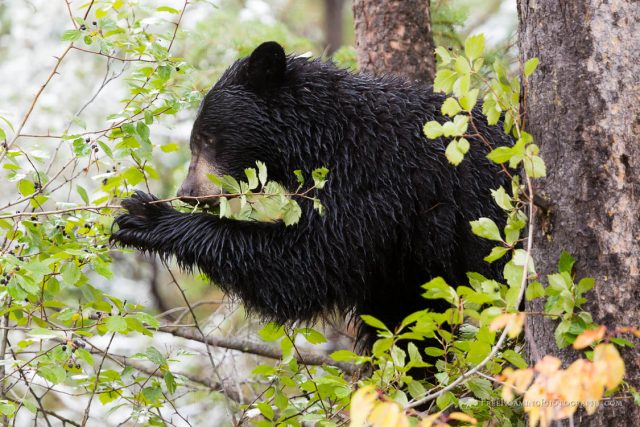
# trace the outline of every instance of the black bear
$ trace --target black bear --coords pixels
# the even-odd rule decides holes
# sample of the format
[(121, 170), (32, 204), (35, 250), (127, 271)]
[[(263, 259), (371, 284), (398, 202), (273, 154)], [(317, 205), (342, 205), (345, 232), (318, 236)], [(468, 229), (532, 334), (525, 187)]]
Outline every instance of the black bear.
[[(471, 135), (471, 147), (464, 161), (456, 168), (448, 163), (444, 154), (447, 140), (426, 140), (422, 128), (430, 120), (446, 121), (440, 112), (444, 97), (426, 86), (391, 76), (379, 77), (352, 73), (325, 62), (286, 55), (279, 43), (267, 42), (229, 68), (202, 101), (191, 135), (192, 164), (178, 196), (203, 196), (221, 193), (207, 178), (208, 173), (244, 178), (244, 168), (253, 167), (258, 159), (267, 165), (270, 178), (293, 190), (298, 186), (293, 170), (309, 171), (324, 166), (329, 169), (328, 182), (319, 195), (326, 210), (323, 216), (313, 210), (312, 202), (300, 201), (303, 213), (299, 224), (287, 226), (281, 222), (236, 221), (204, 213), (180, 213), (166, 203), (147, 203), (157, 199), (140, 191), (121, 203), (128, 212), (115, 218), (119, 228), (111, 238), (118, 243), (168, 257), (174, 256), (182, 267), (198, 268), (225, 291), (240, 298), (248, 309), (276, 322), (309, 321), (328, 314), (371, 314), (392, 328), (408, 314), (436, 304), (421, 297), (421, 285), (439, 275), (452, 285), (467, 283), (466, 272), (475, 271), (490, 277), (499, 276), (499, 267), (482, 261), (493, 244), (472, 234), (469, 222), (484, 216), (504, 224), (503, 212), (494, 204), (489, 191), (507, 183), (504, 173), (485, 157), (490, 148)], [(480, 112), (474, 114), (479, 132), (494, 145), (510, 145), (510, 139), (497, 127), (489, 127)], [(362, 330), (360, 347), (370, 346), (373, 335), (366, 329)]]

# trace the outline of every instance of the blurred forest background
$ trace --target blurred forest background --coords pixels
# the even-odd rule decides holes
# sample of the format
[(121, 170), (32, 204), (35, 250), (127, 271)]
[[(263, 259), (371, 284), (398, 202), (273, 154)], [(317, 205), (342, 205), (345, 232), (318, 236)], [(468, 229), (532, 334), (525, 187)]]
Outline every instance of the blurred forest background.
[[(129, 21), (133, 26), (121, 38), (130, 42), (121, 58), (92, 54), (81, 50), (99, 51), (98, 47), (77, 43), (67, 54), (29, 116), (18, 146), (30, 155), (16, 160), (20, 167), (4, 167), (0, 184), (0, 212), (9, 213), (29, 209), (30, 182), (41, 186), (29, 163), (48, 171), (49, 199), (41, 200), (43, 209), (63, 209), (87, 198), (93, 204), (106, 203), (109, 192), (125, 175), (129, 182), (146, 188), (160, 197), (173, 197), (186, 172), (189, 160), (188, 143), (190, 131), (201, 98), (233, 60), (248, 54), (262, 41), (277, 40), (291, 53), (332, 58), (341, 66), (356, 69), (351, 3), (343, 0), (192, 0), (181, 15), (185, 2), (172, 0), (156, 1), (96, 2), (106, 16), (98, 23), (90, 16), (85, 23), (73, 24), (69, 15), (82, 16), (86, 7), (80, 1), (50, 0), (0, 0), (0, 126), (7, 135), (16, 128), (69, 42), (95, 30), (109, 32), (109, 16), (114, 22)], [(207, 334), (256, 340), (257, 327), (242, 310), (200, 277), (187, 276), (176, 269), (167, 270), (156, 260), (140, 254), (113, 252), (112, 276), (87, 272), (88, 284), (144, 311), (181, 323), (185, 317), (183, 290)], [(145, 62), (133, 59), (137, 43), (150, 42), (150, 34), (166, 35), (157, 43), (171, 46), (171, 57), (184, 59), (156, 84), (159, 95), (175, 114), (160, 114), (148, 121), (149, 138), (157, 148), (142, 166), (149, 178), (136, 175), (137, 166), (125, 159), (106, 160), (100, 168), (88, 167), (91, 156), (79, 159), (60, 136), (74, 134), (88, 139), (86, 145), (98, 155), (105, 151), (95, 130), (106, 129), (123, 116), (123, 106), (131, 105), (131, 89), (145, 79)], [(484, 32), (489, 56), (498, 55), (508, 64), (515, 64), (517, 55), (514, 37), (517, 21), (515, 0), (437, 0), (431, 2), (435, 43), (458, 51), (467, 35)], [(256, 363), (258, 356), (216, 349), (211, 355), (202, 344), (159, 333), (152, 336), (119, 336), (111, 343), (109, 334), (94, 337), (95, 345), (117, 355), (130, 356), (151, 346), (170, 356), (171, 368), (207, 385), (211, 356), (220, 370), (216, 382), (241, 383)], [(175, 402), (176, 408), (163, 409), (174, 425), (184, 425), (187, 417), (193, 425), (218, 425), (229, 419), (223, 399), (209, 387), (195, 387)], [(132, 400), (129, 405), (102, 405), (95, 401), (91, 407), (89, 425), (140, 425), (154, 417), (141, 408), (132, 419)], [(82, 420), (88, 396), (61, 384), (62, 393), (42, 394), (47, 407), (72, 420)], [(325, 345), (327, 350), (350, 345), (348, 336), (329, 331), (334, 340)], [(66, 287), (63, 301), (79, 301), (87, 290), (79, 287)], [(15, 419), (15, 425), (33, 425), (34, 414), (22, 407)], [(111, 218), (102, 219), (88, 226), (108, 226)], [(180, 26), (173, 41), (171, 35), (180, 15)], [(16, 390), (37, 404), (19, 385)], [(119, 9), (127, 10), (127, 16), (119, 16)], [(107, 241), (95, 241), (101, 248)], [(149, 62), (154, 58), (143, 52)], [(39, 394), (47, 389), (42, 385)]]

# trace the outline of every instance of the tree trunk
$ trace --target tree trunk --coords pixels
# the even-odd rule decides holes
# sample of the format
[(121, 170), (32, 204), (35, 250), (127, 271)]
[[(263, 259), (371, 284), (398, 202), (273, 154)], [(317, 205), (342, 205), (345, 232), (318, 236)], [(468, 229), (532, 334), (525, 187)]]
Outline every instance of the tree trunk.
[[(534, 257), (538, 273), (542, 279), (554, 271), (560, 253), (564, 248), (577, 259), (576, 277), (595, 277), (596, 287), (587, 294), (586, 309), (592, 313), (595, 322), (606, 325), (611, 331), (617, 326), (640, 325), (640, 60), (640, 4), (632, 0), (592, 0), (588, 1), (518, 0), (521, 54), (526, 58), (538, 57), (541, 64), (530, 80), (527, 99), (528, 129), (534, 136), (547, 166), (548, 177), (537, 185), (537, 193), (550, 200), (552, 207), (548, 216), (538, 218)], [(553, 334), (556, 322), (533, 316), (529, 325), (530, 357), (554, 353), (568, 363), (580, 355), (572, 350), (557, 351)], [(618, 406), (601, 406), (593, 416), (581, 415), (575, 425), (608, 426), (638, 425), (640, 408), (627, 399)], [(621, 349), (627, 369), (626, 380), (636, 388), (640, 387), (640, 361), (637, 350)], [(541, 312), (543, 305), (535, 300), (527, 310)]]
[(331, 56), (334, 52), (340, 48), (343, 42), (343, 14), (344, 0), (324, 0), (325, 10), (325, 34), (326, 52), (327, 56)]
[(429, 0), (354, 0), (353, 4), (356, 44), (360, 69), (365, 72), (375, 75), (381, 75), (391, 73), (404, 76), (410, 79), (431, 82), (435, 74), (434, 45), (431, 31), (430, 4)]

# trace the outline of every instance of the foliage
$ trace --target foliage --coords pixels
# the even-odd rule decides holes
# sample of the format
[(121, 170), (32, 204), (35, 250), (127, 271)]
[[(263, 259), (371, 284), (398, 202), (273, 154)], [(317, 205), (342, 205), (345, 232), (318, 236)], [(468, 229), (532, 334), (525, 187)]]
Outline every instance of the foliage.
[[(530, 255), (533, 224), (530, 220), (533, 204), (532, 179), (546, 176), (546, 168), (532, 137), (522, 128), (521, 91), (522, 83), (518, 77), (508, 78), (504, 67), (498, 60), (492, 64), (493, 77), (485, 69), (484, 38), (481, 34), (467, 38), (464, 44), (464, 54), (455, 54), (440, 46), (435, 50), (440, 62), (433, 88), (450, 96), (442, 104), (442, 114), (452, 118), (444, 123), (432, 121), (425, 124), (424, 133), (430, 139), (449, 138), (445, 154), (450, 163), (457, 166), (464, 161), (471, 139), (477, 139), (491, 147), (478, 130), (478, 109), (482, 110), (488, 124), (501, 126), (515, 138), (514, 146), (494, 148), (486, 157), (503, 167), (503, 172), (512, 178), (511, 189), (499, 188), (491, 191), (495, 202), (507, 215), (507, 223), (502, 231), (490, 218), (481, 218), (470, 223), (473, 233), (498, 243), (484, 259), (489, 263), (508, 256), (503, 272), (505, 283), (487, 279), (476, 273), (468, 273), (469, 286), (450, 286), (439, 277), (424, 285), (426, 298), (445, 300), (452, 307), (443, 313), (423, 312), (408, 317), (397, 331), (390, 331), (373, 318), (363, 320), (379, 329), (380, 339), (375, 343), (372, 356), (364, 360), (377, 368), (370, 379), (361, 382), (367, 384), (355, 394), (351, 403), (352, 425), (405, 426), (417, 418), (420, 426), (448, 425), (450, 420), (467, 425), (491, 421), (501, 425), (522, 424), (522, 413), (513, 405), (514, 391), (524, 395), (522, 406), (529, 417), (529, 424), (547, 426), (553, 421), (571, 417), (581, 403), (591, 415), (606, 391), (611, 395), (623, 381), (624, 364), (613, 343), (619, 338), (609, 336), (610, 343), (598, 344), (590, 355), (594, 361), (578, 359), (565, 370), (560, 369), (560, 360), (547, 355), (531, 369), (521, 355), (522, 347), (519, 337), (527, 316), (540, 315), (561, 318), (556, 330), (556, 342), (561, 348), (573, 343), (575, 348), (582, 348), (604, 337), (604, 327), (595, 328), (590, 315), (581, 308), (586, 300), (583, 295), (594, 286), (594, 279), (584, 278), (575, 284), (573, 267), (575, 260), (564, 251), (558, 263), (558, 273), (548, 275), (546, 288), (539, 281)], [(412, 342), (405, 351), (396, 344), (402, 339), (421, 340), (439, 345), (423, 349), (426, 355), (436, 358), (433, 381), (417, 381), (408, 367), (425, 367), (422, 354)], [(519, 311), (524, 296), (528, 299), (546, 298), (544, 313), (528, 313)], [(534, 72), (538, 59), (531, 59), (522, 66), (525, 79)], [(410, 411), (435, 400), (436, 409), (431, 406), (426, 415)], [(478, 104), (481, 86), (485, 92), (481, 108)], [(510, 172), (522, 167), (522, 175)], [(528, 227), (528, 237), (520, 236)], [(617, 342), (633, 345), (627, 340)], [(626, 327), (625, 332), (636, 331)]]
[[(121, 282), (120, 270), (127, 268), (107, 242), (118, 200), (138, 186), (169, 192), (178, 144), (157, 131), (195, 107), (222, 66), (264, 39), (277, 39), (301, 54), (313, 48), (313, 43), (294, 35), (285, 24), (237, 20), (232, 9), (218, 10), (187, 34), (180, 31), (188, 1), (168, 4), (110, 0), (69, 7), (68, 28), (59, 34), (64, 46), (42, 88), (46, 93), (60, 66), (75, 57), (108, 65), (103, 82), (61, 131), (31, 135), (26, 132), (42, 92), (38, 92), (20, 121), (0, 116), (0, 163), (15, 196), (0, 207), (0, 300), (1, 415), (8, 424), (27, 411), (38, 419), (68, 421), (46, 397), (53, 395), (78, 416), (70, 425), (90, 425), (102, 406), (119, 421), (148, 425), (180, 425), (185, 407), (206, 402), (224, 410), (226, 420), (264, 425), (422, 425), (523, 425), (523, 411), (511, 402), (518, 396), (541, 405), (524, 407), (533, 426), (572, 415), (576, 405), (555, 412), (543, 403), (579, 402), (592, 414), (600, 399), (622, 389), (638, 393), (623, 381), (624, 366), (617, 349), (634, 345), (622, 336), (639, 332), (631, 327), (609, 331), (595, 324), (582, 307), (594, 280), (575, 278), (574, 259), (564, 252), (558, 261), (558, 272), (546, 277), (546, 287), (536, 273), (530, 254), (531, 235), (532, 179), (544, 176), (546, 171), (533, 139), (522, 127), (521, 89), (539, 61), (531, 59), (521, 66), (525, 81), (508, 75), (509, 68), (487, 54), (481, 34), (437, 49), (439, 68), (434, 88), (448, 95), (441, 110), (450, 120), (425, 124), (428, 138), (448, 138), (446, 157), (454, 166), (462, 163), (477, 129), (480, 109), (490, 124), (501, 125), (514, 136), (514, 146), (494, 149), (488, 157), (512, 177), (512, 187), (493, 189), (493, 199), (509, 218), (503, 230), (487, 217), (471, 222), (474, 233), (496, 243), (486, 262), (507, 259), (503, 283), (468, 272), (469, 285), (449, 284), (438, 277), (424, 285), (424, 298), (443, 301), (448, 307), (443, 312), (421, 311), (408, 316), (396, 331), (366, 315), (362, 320), (379, 331), (379, 338), (368, 356), (338, 349), (328, 358), (312, 359), (301, 343), (320, 345), (327, 341), (322, 333), (307, 327), (286, 328), (268, 323), (259, 334), (266, 344), (213, 337), (173, 271), (166, 273), (184, 307), (177, 317), (154, 316), (151, 309), (117, 296), (111, 282)], [(247, 169), (245, 182), (226, 177), (210, 177), (225, 190), (216, 213), (233, 219), (297, 221), (301, 213), (296, 197), (311, 198), (317, 210), (323, 209), (315, 192), (322, 189), (328, 171), (323, 168), (310, 172), (313, 183), (305, 183), (299, 170), (300, 188), (290, 193), (268, 179), (265, 166), (257, 163), (256, 169)], [(559, 320), (555, 336), (559, 347), (587, 348), (586, 354), (564, 370), (549, 355), (530, 368), (522, 355), (521, 329), (528, 316), (543, 315)], [(224, 347), (264, 356), (256, 366), (250, 358), (251, 375), (238, 374), (232, 388), (223, 379), (225, 354), (218, 351)], [(81, 113), (118, 77), (128, 85), (120, 103), (100, 111), (100, 121), (94, 124)], [(449, 2), (440, 2), (434, 13), (434, 28), (442, 34), (455, 35), (466, 14)], [(521, 300), (545, 298), (544, 314), (520, 312)], [(354, 49), (347, 47), (336, 53), (335, 60), (345, 67), (355, 67)], [(211, 344), (194, 350), (182, 341), (161, 341), (163, 334)], [(184, 370), (180, 363), (195, 359), (206, 361)], [(575, 385), (569, 394), (562, 386), (569, 381)], [(210, 405), (200, 420), (209, 421)]]

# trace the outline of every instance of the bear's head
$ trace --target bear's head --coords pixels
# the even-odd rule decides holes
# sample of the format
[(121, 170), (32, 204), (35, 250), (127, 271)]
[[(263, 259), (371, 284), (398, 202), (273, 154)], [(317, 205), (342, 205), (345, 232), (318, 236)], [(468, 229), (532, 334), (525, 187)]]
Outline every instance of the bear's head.
[(286, 84), (288, 59), (282, 47), (277, 42), (265, 42), (256, 48), (250, 56), (239, 60), (227, 70), (202, 101), (192, 131), (190, 140), (191, 158), (188, 174), (177, 195), (192, 204), (197, 196), (200, 203), (215, 203), (218, 199), (214, 197), (207, 199), (202, 197), (220, 195), (222, 190), (209, 180), (208, 174), (229, 175), (241, 180), (244, 176), (244, 169), (254, 167), (257, 160), (265, 162), (269, 169), (269, 179), (283, 181), (285, 172), (285, 162), (282, 145), (283, 136), (291, 136), (290, 129), (298, 126), (288, 107), (282, 104), (290, 87)]

